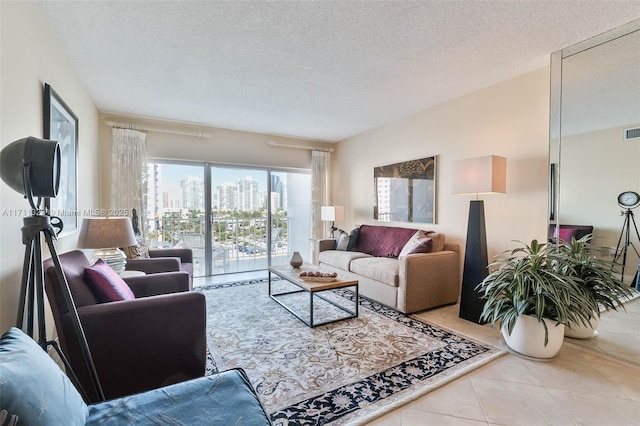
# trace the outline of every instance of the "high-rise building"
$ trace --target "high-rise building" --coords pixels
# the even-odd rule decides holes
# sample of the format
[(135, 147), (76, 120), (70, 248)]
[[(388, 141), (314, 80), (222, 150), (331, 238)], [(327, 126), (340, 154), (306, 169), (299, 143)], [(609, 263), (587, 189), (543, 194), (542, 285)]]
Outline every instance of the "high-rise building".
[(263, 203), (260, 202), (259, 189), (259, 182), (255, 179), (249, 176), (237, 181), (238, 205), (237, 207), (239, 211), (254, 211), (260, 209)]
[[(272, 211), (283, 207), (284, 193), (284, 183), (281, 178), (281, 177), (275, 174), (271, 174), (271, 200), (272, 204), (271, 205)], [(277, 204), (274, 204), (274, 200), (277, 200)], [(277, 194), (277, 197), (274, 197), (273, 194)]]
[(216, 199), (217, 197), (218, 209), (221, 211), (232, 211), (238, 209), (238, 189), (236, 184), (228, 183), (224, 183), (217, 186), (216, 190), (217, 194)]
[(182, 196), (182, 208), (187, 210), (204, 211), (204, 182), (202, 178), (194, 177), (188, 177), (180, 181)]

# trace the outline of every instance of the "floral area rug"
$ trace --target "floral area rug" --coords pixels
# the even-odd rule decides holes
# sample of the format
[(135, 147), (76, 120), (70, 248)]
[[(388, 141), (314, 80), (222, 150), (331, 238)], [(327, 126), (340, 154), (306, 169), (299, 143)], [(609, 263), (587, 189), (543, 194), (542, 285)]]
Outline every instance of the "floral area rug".
[[(253, 280), (244, 282), (197, 287), (207, 298), (207, 342), (210, 353), (210, 372), (239, 367), (246, 371), (274, 425), (323, 425), (362, 424), (419, 396), (503, 354), (501, 350), (444, 329), (422, 322), (360, 296), (359, 317), (311, 328), (269, 297), (267, 280)], [(329, 303), (316, 298), (314, 315), (318, 321), (346, 315)], [(297, 312), (309, 315), (309, 295), (303, 293), (286, 296), (286, 303)], [(355, 293), (340, 289), (323, 293), (328, 299), (348, 307), (354, 307)], [(283, 279), (272, 283), (277, 292), (296, 288)]]

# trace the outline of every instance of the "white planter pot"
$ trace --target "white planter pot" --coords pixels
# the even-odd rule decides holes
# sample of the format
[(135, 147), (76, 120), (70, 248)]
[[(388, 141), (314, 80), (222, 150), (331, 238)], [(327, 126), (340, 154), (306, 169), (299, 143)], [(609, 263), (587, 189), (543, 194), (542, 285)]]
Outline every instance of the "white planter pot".
[(548, 342), (546, 346), (544, 345), (545, 339), (545, 330), (543, 324), (538, 321), (535, 316), (524, 315), (517, 318), (512, 334), (508, 333), (506, 327), (502, 327), (501, 332), (508, 346), (515, 351), (523, 355), (535, 358), (541, 358), (545, 359), (552, 358), (558, 353), (562, 344), (564, 336), (564, 325), (561, 324), (556, 326), (554, 321), (544, 319), (548, 329)]
[(585, 325), (581, 323), (572, 325), (571, 327), (565, 327), (565, 337), (568, 337), (580, 339), (586, 339), (597, 336), (596, 330), (599, 324), (600, 320), (599, 316), (596, 316), (590, 320), (589, 326), (585, 326)]

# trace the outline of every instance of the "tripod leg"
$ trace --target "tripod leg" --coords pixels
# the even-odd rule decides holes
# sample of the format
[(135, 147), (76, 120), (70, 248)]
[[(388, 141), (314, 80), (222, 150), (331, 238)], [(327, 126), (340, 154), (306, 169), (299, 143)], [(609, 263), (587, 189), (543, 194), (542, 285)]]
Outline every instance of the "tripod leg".
[(74, 384), (82, 396), (85, 401), (90, 401), (87, 394), (75, 373), (72, 368), (69, 362), (64, 354), (61, 350), (57, 342), (52, 340), (52, 341), (45, 342), (47, 346), (52, 346), (55, 350), (62, 361), (65, 367), (65, 369), (71, 380)]
[(36, 304), (38, 323), (38, 342), (44, 350), (47, 346), (45, 317), (44, 296), (44, 280), (42, 258), (40, 233), (36, 237), (36, 246), (37, 250), (34, 250), (33, 275), (34, 290), (36, 293)]
[(616, 248), (616, 250), (613, 261), (616, 262), (618, 261), (619, 257), (623, 250), (620, 249), (620, 245), (622, 241), (623, 235), (625, 234), (625, 230), (627, 226), (628, 218), (628, 214), (625, 213), (625, 218), (624, 220), (622, 229), (620, 234)]
[[(638, 241), (640, 241), (640, 233), (638, 230), (637, 223), (636, 225), (635, 217), (633, 212), (630, 212), (631, 220), (633, 223), (633, 224)], [(630, 244), (633, 248), (637, 256), (640, 257), (640, 254), (633, 244), (634, 243), (630, 243)]]
[(84, 360), (90, 376), (95, 393), (100, 401), (104, 401), (105, 397), (102, 389), (84, 331), (80, 323), (76, 307), (70, 292), (67, 279), (61, 266), (53, 241), (53, 234), (48, 230), (43, 230), (56, 271), (57, 275), (70, 315), (82, 352)]
[(32, 261), (32, 241), (30, 240), (25, 243), (25, 251), (24, 256), (22, 277), (20, 294), (16, 324), (17, 328), (23, 329), (24, 318), (25, 314), (26, 298), (29, 285)]

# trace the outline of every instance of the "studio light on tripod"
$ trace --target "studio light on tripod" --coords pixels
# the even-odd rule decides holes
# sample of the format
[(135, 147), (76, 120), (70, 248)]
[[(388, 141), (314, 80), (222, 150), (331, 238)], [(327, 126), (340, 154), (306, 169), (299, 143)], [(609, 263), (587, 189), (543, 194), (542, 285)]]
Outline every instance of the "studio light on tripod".
[(44, 308), (44, 280), (42, 257), (42, 236), (46, 243), (54, 263), (69, 318), (74, 327), (87, 369), (88, 368), (94, 392), (99, 400), (104, 400), (104, 396), (83, 329), (66, 278), (60, 264), (53, 241), (62, 229), (62, 223), (59, 218), (48, 216), (41, 208), (42, 198), (55, 198), (59, 191), (61, 167), (61, 154), (58, 141), (28, 137), (10, 143), (0, 151), (0, 177), (10, 187), (28, 199), (31, 208), (32, 216), (23, 217), (22, 242), (25, 246), (25, 253), (16, 325), (34, 339), (34, 325), (37, 325), (38, 344), (46, 351), (49, 346), (53, 347), (64, 364), (68, 374), (87, 402), (88, 397), (56, 340), (47, 341)]

